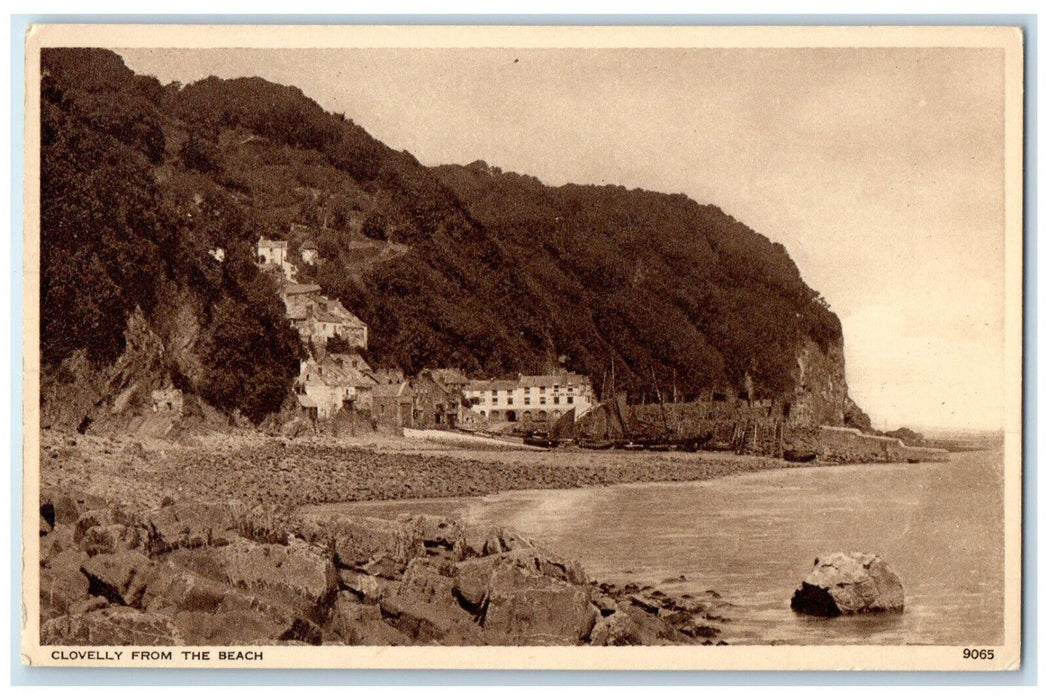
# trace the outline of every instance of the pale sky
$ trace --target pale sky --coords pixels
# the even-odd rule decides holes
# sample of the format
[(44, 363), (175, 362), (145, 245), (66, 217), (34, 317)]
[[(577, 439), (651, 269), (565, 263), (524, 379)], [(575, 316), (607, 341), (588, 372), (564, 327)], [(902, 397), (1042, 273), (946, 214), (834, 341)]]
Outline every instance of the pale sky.
[(266, 49), (120, 50), (130, 68), (165, 81), (256, 76), (297, 87), (328, 110), (343, 113), (393, 149), (408, 150), (426, 166), (483, 160), (500, 168), (536, 176), (548, 185), (606, 183), (688, 195), (700, 203), (712, 203), (788, 249), (808, 284), (823, 294), (843, 323), (848, 382), (852, 396), (879, 427), (996, 428), (1003, 424), (1004, 202), (1004, 52), (991, 49), (884, 49), (441, 49), (276, 50)]

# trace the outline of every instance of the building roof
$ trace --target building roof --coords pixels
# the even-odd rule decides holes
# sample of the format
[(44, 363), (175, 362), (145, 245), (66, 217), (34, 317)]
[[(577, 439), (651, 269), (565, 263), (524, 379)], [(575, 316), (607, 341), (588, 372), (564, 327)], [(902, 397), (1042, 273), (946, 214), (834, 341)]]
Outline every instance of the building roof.
[(370, 388), (378, 386), (377, 382), (371, 378), (367, 376), (361, 371), (349, 366), (343, 366), (342, 370), (346, 377), (347, 385), (359, 388)]
[(406, 380), (401, 382), (389, 384), (379, 384), (373, 388), (373, 395), (375, 399), (400, 397), (403, 398), (411, 398), (406, 395), (405, 390), (409, 384)]
[(565, 373), (538, 375), (523, 375), (518, 380), (518, 384), (525, 387), (536, 386), (551, 386), (555, 385), (564, 386), (572, 386), (587, 385), (590, 383), (588, 377), (580, 374), (565, 372)]
[(366, 328), (366, 324), (362, 321), (354, 314), (345, 308), (343, 304), (337, 299), (331, 299), (325, 296), (321, 296), (317, 300), (326, 312), (338, 317), (346, 324)]
[(318, 310), (315, 314), (315, 319), (321, 322), (339, 324), (341, 325), (348, 324), (347, 320), (334, 314)]
[(304, 364), (300, 373), (300, 377), (309, 376), (309, 380), (300, 379), (302, 384), (322, 384), (334, 387), (345, 387), (368, 388), (374, 386), (376, 382), (359, 370), (330, 359), (320, 362), (308, 361)]
[(317, 246), (312, 240), (308, 240), (300, 246), (300, 250), (314, 250), (314, 251), (318, 250)]
[(515, 380), (504, 380), (495, 379), (491, 380), (472, 380), (465, 388), (466, 391), (495, 391), (502, 390), (511, 391), (519, 386)]
[(564, 387), (589, 386), (590, 382), (586, 376), (574, 373), (562, 373), (560, 374), (534, 375), (522, 375), (515, 379), (471, 380), (466, 387), (466, 391), (511, 391), (518, 388), (537, 387), (551, 387), (555, 385)]
[(287, 242), (280, 240), (273, 240), (262, 238), (260, 238), (258, 244), (258, 248), (287, 248)]
[(370, 372), (370, 376), (380, 384), (398, 384), (405, 381), (404, 372), (398, 368), (381, 368)]
[(470, 381), (460, 369), (454, 368), (442, 368), (438, 369), (430, 370), (433, 377), (445, 384), (466, 384)]
[(374, 379), (372, 370), (370, 366), (360, 353), (355, 351), (350, 351), (343, 353), (329, 353), (328, 356), (331, 360), (345, 367), (351, 367), (365, 373), (368, 373), (373, 383), (379, 383)]
[(314, 284), (305, 284), (291, 283), (285, 285), (282, 290), (284, 295), (309, 294), (315, 293), (321, 291), (321, 286)]

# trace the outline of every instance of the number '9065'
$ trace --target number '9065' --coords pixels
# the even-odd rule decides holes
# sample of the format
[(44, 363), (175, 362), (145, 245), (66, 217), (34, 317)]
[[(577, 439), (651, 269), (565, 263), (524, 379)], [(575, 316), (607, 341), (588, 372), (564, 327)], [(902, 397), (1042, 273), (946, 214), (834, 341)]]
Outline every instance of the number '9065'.
[(963, 651), (962, 655), (964, 659), (981, 660), (990, 660), (994, 659), (994, 649), (987, 649), (965, 648)]

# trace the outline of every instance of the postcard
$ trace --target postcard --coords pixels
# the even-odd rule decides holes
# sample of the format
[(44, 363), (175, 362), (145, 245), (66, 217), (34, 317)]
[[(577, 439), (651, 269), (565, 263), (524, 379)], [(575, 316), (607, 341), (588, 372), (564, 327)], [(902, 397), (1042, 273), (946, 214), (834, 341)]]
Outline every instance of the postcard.
[(29, 666), (168, 668), (1003, 670), (1020, 667), (1022, 559), (1023, 34), (1017, 27), (217, 26), (40, 24), (26, 34), (23, 585), (22, 656)]

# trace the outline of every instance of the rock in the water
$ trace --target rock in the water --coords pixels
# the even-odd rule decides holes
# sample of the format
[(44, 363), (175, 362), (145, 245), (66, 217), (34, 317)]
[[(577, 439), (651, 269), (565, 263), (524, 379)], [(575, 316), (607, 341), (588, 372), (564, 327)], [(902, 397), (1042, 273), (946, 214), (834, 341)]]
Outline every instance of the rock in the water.
[(904, 605), (904, 592), (900, 580), (884, 560), (875, 554), (840, 552), (817, 558), (812, 571), (795, 592), (791, 601), (791, 608), (799, 612), (820, 616), (834, 616), (845, 614), (885, 612), (902, 612)]

